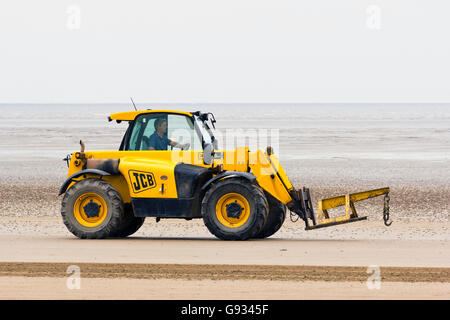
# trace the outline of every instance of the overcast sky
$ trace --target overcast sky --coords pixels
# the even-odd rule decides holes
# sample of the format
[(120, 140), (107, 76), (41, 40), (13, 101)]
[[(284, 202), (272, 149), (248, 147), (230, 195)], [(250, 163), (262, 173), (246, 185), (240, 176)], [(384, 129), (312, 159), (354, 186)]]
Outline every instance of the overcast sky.
[(138, 102), (183, 102), (187, 103), (242, 102), (450, 102), (450, 2), (445, 0), (418, 1), (412, 0), (313, 0), (309, 1), (291, 0), (167, 0), (161, 1), (51, 0), (1, 0), (0, 5), (0, 103), (20, 102), (33, 103), (128, 102), (131, 95)]

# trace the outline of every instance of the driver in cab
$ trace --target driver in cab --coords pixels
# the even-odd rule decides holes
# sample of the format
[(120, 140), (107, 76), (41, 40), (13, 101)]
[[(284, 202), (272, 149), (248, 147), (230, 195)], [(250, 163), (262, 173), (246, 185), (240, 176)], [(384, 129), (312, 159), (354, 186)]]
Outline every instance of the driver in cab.
[(190, 145), (189, 143), (181, 144), (175, 141), (168, 138), (167, 135), (167, 121), (163, 118), (159, 118), (154, 121), (155, 132), (149, 137), (148, 144), (148, 150), (166, 150), (169, 145), (173, 147), (178, 147), (184, 150), (188, 149)]

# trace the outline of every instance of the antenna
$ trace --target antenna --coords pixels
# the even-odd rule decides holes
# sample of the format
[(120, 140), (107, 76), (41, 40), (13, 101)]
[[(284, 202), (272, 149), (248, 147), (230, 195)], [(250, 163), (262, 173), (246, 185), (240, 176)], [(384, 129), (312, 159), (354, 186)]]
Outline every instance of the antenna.
[(136, 111), (137, 111), (136, 105), (135, 104), (131, 96), (130, 98), (131, 100)]

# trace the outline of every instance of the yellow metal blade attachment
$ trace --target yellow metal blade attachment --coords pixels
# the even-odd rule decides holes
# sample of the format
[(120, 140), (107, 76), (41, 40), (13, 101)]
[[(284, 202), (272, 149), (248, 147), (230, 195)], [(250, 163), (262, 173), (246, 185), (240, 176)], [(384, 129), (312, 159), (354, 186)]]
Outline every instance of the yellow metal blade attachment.
[[(318, 221), (316, 225), (306, 227), (307, 230), (326, 227), (328, 226), (359, 221), (367, 219), (367, 217), (358, 217), (354, 203), (360, 201), (379, 196), (389, 194), (390, 189), (388, 187), (371, 190), (335, 197), (320, 200), (318, 203)], [(332, 218), (331, 219), (327, 210), (334, 208), (339, 207), (345, 205), (345, 215)], [(385, 214), (386, 212), (386, 206), (385, 204), (384, 213), (385, 224), (386, 220)], [(387, 219), (389, 218), (387, 214)]]

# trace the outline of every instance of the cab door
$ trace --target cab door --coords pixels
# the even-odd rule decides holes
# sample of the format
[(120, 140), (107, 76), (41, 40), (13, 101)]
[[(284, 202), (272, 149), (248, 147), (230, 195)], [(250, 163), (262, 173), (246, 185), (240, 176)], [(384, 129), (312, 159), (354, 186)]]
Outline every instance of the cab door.
[(136, 117), (127, 146), (127, 151), (140, 151), (138, 152), (127, 152), (126, 154), (132, 156), (122, 160), (122, 167), (130, 189), (130, 195), (139, 198), (178, 198), (177, 194), (174, 171), (175, 166), (179, 163), (183, 163), (203, 166), (203, 152), (201, 139), (195, 129), (192, 117), (182, 114), (162, 112), (150, 112)]

